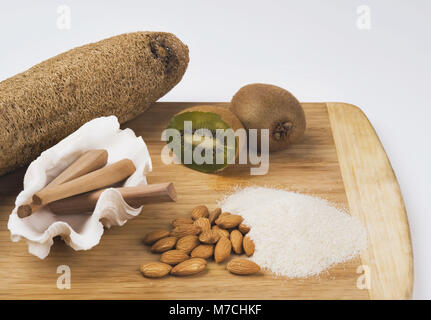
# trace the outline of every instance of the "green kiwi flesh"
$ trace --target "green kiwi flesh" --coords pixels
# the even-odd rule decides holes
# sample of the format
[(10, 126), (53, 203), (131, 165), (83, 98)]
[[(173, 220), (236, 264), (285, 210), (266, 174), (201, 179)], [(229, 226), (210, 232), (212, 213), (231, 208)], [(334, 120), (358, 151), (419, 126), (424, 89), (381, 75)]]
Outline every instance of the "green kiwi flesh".
[[(203, 106), (201, 107), (195, 107), (187, 109), (176, 115), (172, 118), (168, 125), (167, 129), (175, 129), (179, 131), (181, 136), (181, 148), (171, 148), (179, 160), (180, 158), (182, 164), (192, 169), (206, 173), (214, 173), (222, 170), (229, 165), (228, 159), (235, 159), (238, 153), (238, 141), (235, 137), (233, 146), (229, 146), (227, 142), (227, 137), (217, 134), (217, 129), (227, 130), (228, 129), (236, 130), (235, 126), (229, 124), (229, 116), (237, 118), (229, 110), (225, 109), (221, 112), (217, 112), (217, 107), (209, 106), (207, 107)], [(197, 147), (201, 147), (203, 157), (206, 152), (212, 153), (212, 163), (196, 163), (194, 158), (191, 159), (191, 163), (186, 163), (185, 158), (186, 152), (194, 152)], [(192, 126), (192, 132), (185, 132), (185, 121), (190, 121)], [(175, 143), (172, 136), (167, 142), (171, 147)], [(223, 155), (223, 161), (216, 161), (217, 157), (221, 152)], [(211, 135), (205, 136), (205, 131)], [(180, 154), (175, 153), (180, 150)], [(239, 119), (235, 119), (239, 123)]]

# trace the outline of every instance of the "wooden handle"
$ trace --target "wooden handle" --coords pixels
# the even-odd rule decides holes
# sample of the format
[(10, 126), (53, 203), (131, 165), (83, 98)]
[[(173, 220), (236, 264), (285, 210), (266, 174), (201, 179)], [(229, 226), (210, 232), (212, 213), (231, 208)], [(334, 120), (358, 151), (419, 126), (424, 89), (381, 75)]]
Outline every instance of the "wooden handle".
[[(170, 182), (164, 183), (131, 187), (115, 188), (120, 192), (126, 203), (133, 207), (138, 207), (144, 204), (151, 203), (172, 202), (176, 201), (176, 192), (173, 183)], [(48, 205), (53, 212), (59, 215), (75, 214), (93, 211), (100, 196), (106, 189), (103, 189), (64, 199), (53, 202)]]
[[(108, 156), (108, 152), (103, 149), (98, 150), (89, 150), (83, 154), (46, 186), (43, 190), (69, 181), (93, 171), (101, 168), (105, 166), (107, 162)], [(37, 205), (33, 203), (29, 200), (18, 208), (17, 213), (20, 218), (23, 218), (29, 216), (34, 212), (40, 209), (44, 205)]]
[(33, 195), (33, 202), (38, 205), (45, 205), (54, 201), (62, 199), (90, 191), (105, 187), (121, 181), (125, 179), (134, 173), (136, 169), (132, 161), (128, 159), (124, 159), (115, 163), (82, 176), (68, 182), (58, 185), (54, 188), (47, 188), (38, 192)]
[(47, 187), (58, 185), (67, 182), (91, 172), (102, 168), (106, 165), (108, 158), (108, 152), (103, 149), (99, 150), (92, 150), (88, 151), (82, 155), (79, 159), (74, 162), (65, 170), (52, 181)]

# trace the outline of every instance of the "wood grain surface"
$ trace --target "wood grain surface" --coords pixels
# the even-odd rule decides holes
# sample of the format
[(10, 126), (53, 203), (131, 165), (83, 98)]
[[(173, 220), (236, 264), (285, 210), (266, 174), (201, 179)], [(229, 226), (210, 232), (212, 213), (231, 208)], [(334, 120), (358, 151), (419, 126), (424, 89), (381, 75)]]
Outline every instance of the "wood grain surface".
[(373, 128), (364, 113), (357, 107), (340, 103), (328, 103), (328, 110), (338, 154), (342, 175), (348, 199), (351, 214), (359, 218), (367, 228), (369, 241), (369, 248), (361, 255), (363, 264), (369, 267), (370, 273), (370, 298), (375, 299), (404, 299), (411, 298), (413, 286), (413, 259), (408, 221), (400, 189), (388, 158)]
[[(162, 163), (160, 154), (164, 144), (160, 137), (170, 118), (177, 112), (196, 103), (156, 103), (146, 112), (124, 126), (132, 129), (146, 141), (153, 161), (153, 171), (148, 177), (149, 183), (174, 182), (179, 200), (175, 203), (147, 204), (137, 218), (127, 222), (123, 227), (113, 227), (105, 232), (99, 245), (88, 251), (75, 251), (67, 246), (60, 240), (55, 241), (49, 256), (43, 261), (29, 254), (25, 241), (12, 244), (7, 226), (8, 217), (14, 206), (15, 198), (22, 188), (23, 169), (0, 178), (0, 298), (5, 299), (334, 299), (409, 298), (411, 294), (411, 249), (407, 221), (397, 182), (377, 137), (366, 133), (372, 128), (364, 116), (353, 107), (341, 104), (329, 106), (329, 112), (338, 114), (329, 118), (327, 103), (303, 103), (308, 126), (304, 140), (285, 151), (270, 154), (269, 174), (261, 176), (250, 176), (250, 165), (233, 165), (218, 175), (203, 174), (178, 165), (166, 165)], [(370, 248), (361, 256), (371, 276), (371, 290), (363, 287), (364, 269), (360, 257), (334, 267), (319, 276), (305, 279), (288, 279), (276, 277), (269, 272), (248, 277), (235, 276), (225, 271), (226, 263), (218, 265), (211, 262), (207, 271), (188, 278), (168, 277), (156, 280), (143, 278), (139, 272), (139, 265), (146, 262), (158, 260), (159, 255), (150, 253), (148, 248), (142, 244), (142, 239), (147, 232), (160, 228), (169, 228), (170, 221), (179, 217), (188, 217), (193, 207), (202, 204), (208, 205), (210, 209), (216, 207), (216, 202), (235, 187), (250, 185), (273, 186), (326, 198), (337, 205), (345, 208), (360, 218), (369, 232)], [(362, 142), (374, 146), (381, 151), (375, 160), (386, 162), (385, 166), (378, 166), (379, 172), (354, 160), (363, 156), (368, 162), (373, 156), (374, 149), (360, 148)], [(56, 283), (59, 276), (56, 271), (61, 264), (71, 268), (71, 289), (58, 290)], [(376, 191), (375, 179), (369, 179), (369, 173), (389, 178), (385, 179), (386, 193), (370, 194)], [(357, 165), (362, 167), (356, 173), (365, 177), (349, 177), (347, 172)], [(384, 257), (381, 251), (389, 246), (392, 257)], [(352, 125), (362, 116), (364, 127)], [(344, 133), (346, 129), (359, 131), (364, 134)], [(384, 221), (369, 216), (383, 214)], [(398, 282), (388, 283), (392, 280), (397, 281), (405, 278), (398, 288)], [(396, 214), (385, 214), (385, 208), (392, 211)], [(399, 245), (390, 246), (389, 241), (396, 241)], [(345, 147), (350, 141), (358, 146)], [(333, 132), (334, 126), (336, 137), (334, 144)], [(349, 134), (356, 140), (349, 141)], [(379, 210), (370, 211), (370, 206)], [(389, 237), (383, 239), (378, 234)], [(352, 162), (350, 168), (346, 161)]]

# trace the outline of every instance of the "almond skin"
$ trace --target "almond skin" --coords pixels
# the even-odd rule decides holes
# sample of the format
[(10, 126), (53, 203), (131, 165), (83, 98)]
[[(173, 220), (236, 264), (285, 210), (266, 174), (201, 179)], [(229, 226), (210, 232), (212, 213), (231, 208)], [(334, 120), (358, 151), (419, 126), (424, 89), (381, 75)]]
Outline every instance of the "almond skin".
[(179, 238), (189, 235), (199, 235), (197, 234), (201, 233), (201, 228), (192, 224), (181, 224), (183, 225), (179, 225), (172, 230), (170, 234), (172, 236)]
[(230, 240), (232, 245), (233, 251), (237, 254), (242, 254), (243, 249), (242, 246), (243, 236), (241, 232), (237, 230), (233, 230), (230, 235)]
[(230, 261), (227, 265), (227, 270), (234, 274), (241, 275), (249, 275), (254, 274), (260, 271), (260, 267), (255, 263), (252, 261), (245, 259), (239, 258), (235, 258)]
[(214, 251), (214, 258), (216, 263), (218, 263), (222, 262), (228, 258), (230, 256), (231, 252), (231, 244), (230, 240), (225, 237), (221, 237), (219, 241), (218, 241)]
[(171, 270), (171, 274), (177, 276), (187, 276), (196, 274), (203, 271), (206, 267), (207, 263), (206, 260), (199, 258), (192, 258), (190, 259), (182, 262), (177, 265)]
[(176, 249), (181, 250), (188, 254), (196, 247), (200, 244), (200, 242), (198, 236), (194, 235), (187, 235), (189, 236), (185, 236), (179, 239), (176, 244)]
[(189, 218), (178, 218), (172, 221), (172, 225), (175, 227), (182, 224), (191, 224), (193, 223), (193, 219)]
[(216, 219), (218, 219), (218, 218), (222, 212), (221, 208), (217, 208), (213, 210), (212, 210), (209, 215), (209, 218), (208, 218), (211, 225), (213, 225), (214, 224)]
[(231, 213), (229, 212), (222, 212), (219, 216), (219, 218), (227, 215), (231, 215)]
[(243, 241), (243, 247), (244, 251), (247, 256), (251, 256), (254, 254), (255, 248), (254, 242), (247, 236), (244, 236)]
[(199, 219), (195, 220), (193, 224), (196, 226), (200, 227), (202, 231), (203, 232), (207, 231), (211, 229), (211, 225), (208, 218), (197, 218)]
[(172, 249), (175, 245), (177, 241), (177, 238), (172, 236), (170, 237), (163, 238), (154, 243), (150, 249), (151, 252), (156, 253), (161, 253)]
[(195, 207), (192, 211), (191, 216), (193, 220), (197, 220), (199, 218), (205, 218), (209, 216), (209, 212), (207, 207), (204, 205), (203, 205)]
[(221, 237), (222, 236), (225, 237), (229, 239), (230, 235), (228, 230), (222, 229), (216, 225), (212, 227), (212, 231), (213, 230), (219, 233)]
[(160, 261), (167, 264), (171, 265), (175, 265), (189, 259), (189, 256), (184, 251), (180, 250), (171, 250), (164, 252), (160, 257)]
[(153, 244), (157, 241), (161, 239), (169, 236), (170, 232), (167, 230), (161, 229), (157, 229), (159, 230), (155, 230), (146, 234), (143, 240), (144, 244), (148, 245), (152, 245)]
[(199, 237), (200, 242), (207, 244), (211, 244), (218, 243), (216, 242), (220, 239), (220, 235), (217, 231), (211, 230), (207, 230), (209, 231), (205, 231), (200, 234)]
[(169, 274), (172, 268), (170, 265), (160, 262), (152, 262), (145, 264), (141, 265), (140, 270), (143, 275), (144, 276), (150, 278), (159, 278)]
[(234, 228), (238, 226), (243, 220), (242, 216), (230, 214), (229, 215), (225, 215), (220, 217), (216, 220), (216, 224), (221, 228), (225, 229)]
[(244, 235), (245, 235), (251, 230), (250, 227), (242, 223), (238, 226), (238, 230)]
[(194, 258), (198, 258), (207, 259), (211, 257), (213, 255), (214, 251), (214, 245), (204, 244), (202, 244), (198, 246), (191, 252), (191, 257)]

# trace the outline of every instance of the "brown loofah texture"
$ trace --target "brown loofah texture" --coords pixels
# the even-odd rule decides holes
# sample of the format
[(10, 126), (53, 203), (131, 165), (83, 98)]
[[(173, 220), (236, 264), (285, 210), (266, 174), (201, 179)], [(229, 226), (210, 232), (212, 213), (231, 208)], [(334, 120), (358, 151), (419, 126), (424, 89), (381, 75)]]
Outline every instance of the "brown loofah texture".
[(27, 164), (37, 157), (42, 151), (50, 147), (77, 129), (86, 122), (97, 117), (115, 115), (122, 124), (146, 110), (149, 106), (168, 92), (181, 80), (189, 62), (188, 49), (174, 34), (158, 32), (136, 32), (116, 36), (94, 43), (75, 48), (45, 61), (0, 83), (0, 175)]

